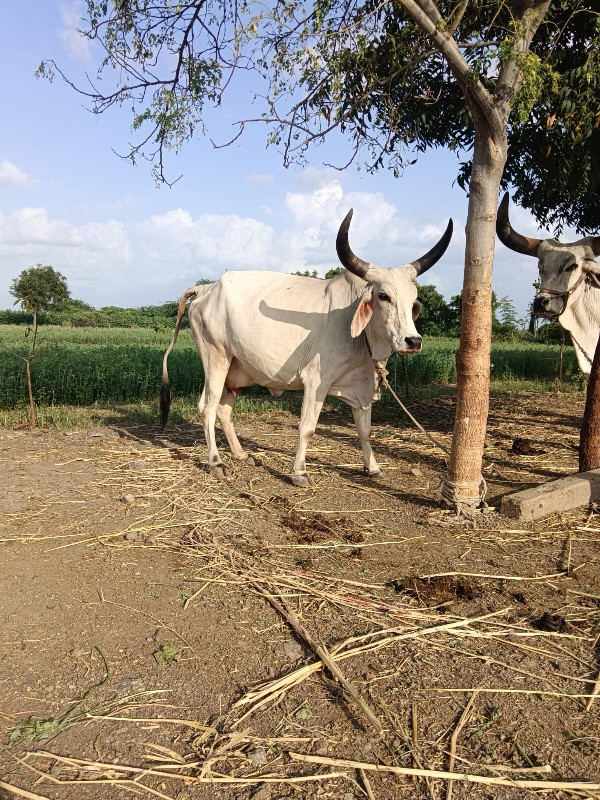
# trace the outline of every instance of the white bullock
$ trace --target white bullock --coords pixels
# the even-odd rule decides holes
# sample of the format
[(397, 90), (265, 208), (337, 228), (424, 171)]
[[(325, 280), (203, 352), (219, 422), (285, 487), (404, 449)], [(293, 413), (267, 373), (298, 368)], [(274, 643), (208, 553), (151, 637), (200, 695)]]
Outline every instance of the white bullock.
[(362, 450), (365, 472), (372, 477), (384, 475), (370, 449), (371, 403), (378, 397), (379, 379), (374, 362), (384, 362), (393, 353), (417, 353), (423, 344), (413, 322), (420, 311), (414, 279), (435, 264), (443, 255), (452, 236), (452, 219), (440, 241), (423, 257), (398, 268), (380, 269), (354, 255), (347, 240), (352, 209), (340, 226), (336, 242), (337, 253), (346, 271), (328, 280), (262, 271), (225, 273), (214, 285), (189, 289), (181, 298), (174, 336), (164, 355), (161, 394), (161, 415), (163, 428), (169, 414), (170, 398), (167, 359), (176, 339), (188, 298), (195, 297), (189, 308), (190, 324), (204, 368), (205, 382), (199, 403), (208, 449), (209, 472), (222, 477), (225, 471), (215, 441), (215, 422), (218, 417), (234, 459), (248, 459), (237, 437), (232, 421), (233, 404), (242, 388), (255, 384), (267, 387), (274, 396), (289, 390), (304, 391), (299, 430), (299, 442), (291, 478), (296, 487), (310, 484), (305, 465), (306, 446), (314, 432), (326, 395), (338, 397), (351, 406)]
[(589, 236), (572, 243), (564, 244), (556, 240), (531, 238), (517, 233), (511, 226), (508, 213), (509, 196), (506, 192), (498, 209), (497, 222), (497, 233), (502, 243), (516, 252), (537, 257), (540, 279), (540, 287), (534, 300), (533, 311), (536, 316), (547, 318), (557, 318), (560, 324), (570, 335), (574, 345), (579, 367), (585, 374), (589, 375), (600, 331), (600, 265), (594, 260), (600, 253), (600, 236)]

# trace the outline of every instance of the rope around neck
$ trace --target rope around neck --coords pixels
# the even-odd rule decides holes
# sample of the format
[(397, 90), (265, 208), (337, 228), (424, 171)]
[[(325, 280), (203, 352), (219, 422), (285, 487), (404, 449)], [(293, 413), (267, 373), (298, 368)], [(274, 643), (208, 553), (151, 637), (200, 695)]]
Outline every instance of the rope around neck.
[(577, 340), (576, 340), (571, 331), (569, 331), (570, 338), (571, 338), (574, 344), (581, 352), (584, 357), (591, 366), (594, 362), (587, 352)]

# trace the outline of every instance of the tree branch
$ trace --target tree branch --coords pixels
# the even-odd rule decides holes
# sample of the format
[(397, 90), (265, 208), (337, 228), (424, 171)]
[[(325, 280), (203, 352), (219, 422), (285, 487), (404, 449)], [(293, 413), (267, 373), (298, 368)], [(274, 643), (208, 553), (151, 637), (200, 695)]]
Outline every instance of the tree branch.
[(510, 115), (511, 103), (521, 86), (523, 79), (521, 56), (529, 51), (532, 40), (547, 12), (550, 6), (550, 0), (513, 0), (513, 10), (516, 5), (522, 10), (521, 16), (515, 16), (514, 25), (518, 33), (515, 38), (513, 54), (502, 65), (496, 83), (496, 98), (499, 111), (507, 122)]
[(466, 10), (469, 2), (469, 0), (462, 0), (456, 12), (456, 15), (452, 21), (451, 25), (445, 30), (452, 37), (458, 28)]
[(395, 0), (430, 39), (446, 60), (473, 113), (479, 111), (478, 115), (488, 126), (493, 140), (499, 145), (503, 143), (505, 135), (505, 126), (500, 117), (492, 96), (478, 78), (474, 82), (472, 71), (454, 39), (437, 26), (443, 20), (435, 4), (430, 0)]

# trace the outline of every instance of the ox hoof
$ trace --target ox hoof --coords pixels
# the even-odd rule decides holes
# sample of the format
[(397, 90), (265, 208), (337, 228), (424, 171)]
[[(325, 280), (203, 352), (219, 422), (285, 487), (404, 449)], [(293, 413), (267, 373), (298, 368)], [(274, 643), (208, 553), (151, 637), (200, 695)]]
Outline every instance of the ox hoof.
[(256, 466), (257, 462), (256, 461), (252, 455), (247, 455), (241, 462), (249, 466)]
[(308, 488), (312, 482), (308, 474), (305, 473), (301, 475), (292, 474), (291, 478), (293, 485), (300, 488)]
[(217, 465), (213, 465), (209, 467), (209, 471), (210, 475), (214, 477), (222, 480), (226, 478), (226, 472), (225, 468), (223, 464), (219, 464)]
[(384, 471), (380, 469), (378, 471), (370, 473), (368, 473), (368, 477), (374, 480), (382, 480), (386, 479), (386, 475)]

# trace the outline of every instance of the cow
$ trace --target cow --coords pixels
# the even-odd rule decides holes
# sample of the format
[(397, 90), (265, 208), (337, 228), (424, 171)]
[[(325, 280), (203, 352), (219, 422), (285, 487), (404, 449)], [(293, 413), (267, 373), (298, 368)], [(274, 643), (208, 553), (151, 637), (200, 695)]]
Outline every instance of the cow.
[(345, 270), (329, 280), (264, 271), (227, 272), (213, 285), (191, 288), (181, 296), (174, 334), (164, 355), (161, 394), (161, 422), (164, 429), (169, 413), (170, 393), (166, 359), (174, 346), (188, 298), (193, 297), (187, 316), (205, 372), (205, 384), (198, 404), (207, 441), (209, 473), (221, 478), (226, 474), (215, 440), (215, 422), (218, 417), (234, 460), (251, 459), (239, 442), (232, 421), (233, 405), (242, 388), (256, 384), (266, 387), (275, 397), (287, 390), (303, 390), (298, 445), (291, 478), (293, 485), (306, 488), (310, 483), (305, 464), (306, 448), (315, 429), (326, 395), (342, 398), (351, 408), (362, 449), (365, 474), (383, 478), (383, 473), (372, 453), (370, 443), (372, 402), (378, 398), (380, 377), (375, 364), (384, 361), (393, 353), (412, 353), (420, 351), (423, 343), (414, 322), (420, 310), (414, 279), (433, 266), (443, 256), (452, 236), (452, 219), (438, 243), (420, 259), (396, 268), (379, 268), (355, 255), (349, 245), (348, 232), (353, 212), (352, 208), (341, 224), (336, 241), (337, 254)]
[(506, 192), (498, 209), (496, 229), (498, 236), (504, 245), (516, 252), (538, 258), (540, 286), (533, 303), (533, 311), (536, 316), (550, 319), (557, 318), (560, 324), (570, 335), (574, 345), (578, 364), (583, 373), (589, 376), (600, 331), (600, 290), (600, 265), (594, 260), (600, 253), (600, 236), (589, 236), (572, 243), (565, 244), (553, 239), (536, 239), (519, 234), (511, 226), (508, 212), (509, 196)]

